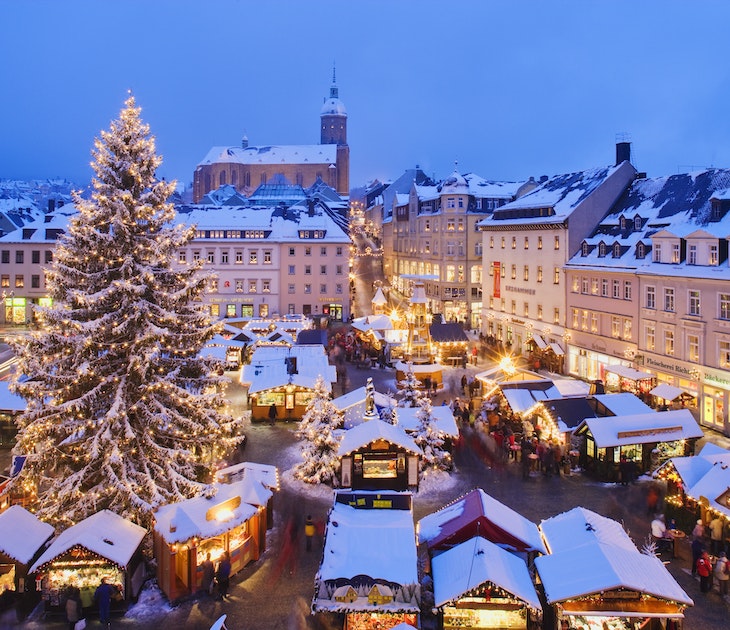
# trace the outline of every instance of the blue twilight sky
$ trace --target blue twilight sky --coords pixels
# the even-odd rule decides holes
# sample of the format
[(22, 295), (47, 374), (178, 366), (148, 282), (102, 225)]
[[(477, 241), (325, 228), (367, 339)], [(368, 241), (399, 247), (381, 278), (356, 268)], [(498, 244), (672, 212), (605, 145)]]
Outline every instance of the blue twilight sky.
[(89, 162), (93, 139), (117, 117), (129, 88), (133, 90), (164, 159), (159, 175), (190, 185), (195, 167), (213, 145), (239, 146), (244, 132), (252, 145), (319, 143), (319, 110), (329, 91), (335, 62), (340, 97), (347, 108), (352, 187), (393, 178), (417, 164), (435, 178), (447, 177), (455, 168), (491, 179), (511, 181), (613, 164), (617, 137), (629, 137), (635, 166), (652, 177), (713, 166), (730, 167), (730, 56), (727, 33), (730, 18), (728, 0), (501, 0), (3, 0), (0, 4), (0, 178), (21, 179), (63, 177), (83, 186), (92, 177)]

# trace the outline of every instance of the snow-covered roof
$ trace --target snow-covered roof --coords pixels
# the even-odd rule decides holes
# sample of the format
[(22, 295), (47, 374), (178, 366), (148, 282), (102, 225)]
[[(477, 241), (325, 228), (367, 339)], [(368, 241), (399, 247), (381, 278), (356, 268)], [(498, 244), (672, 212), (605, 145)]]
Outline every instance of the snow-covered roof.
[(609, 372), (630, 380), (643, 380), (656, 378), (653, 374), (634, 369), (620, 364), (610, 364), (605, 367), (606, 372)]
[(541, 605), (526, 564), (524, 560), (481, 537), (477, 536), (445, 551), (432, 559), (432, 569), (435, 607), (440, 608), (457, 600), (479, 586), (490, 583), (506, 591), (534, 610), (541, 610)]
[(0, 381), (0, 410), (8, 412), (21, 412), (25, 410), (27, 405), (25, 399), (18, 395), (9, 391), (9, 381)]
[(318, 577), (323, 580), (351, 579), (360, 575), (401, 585), (418, 584), (416, 543), (412, 511), (404, 509), (360, 509), (336, 502), (329, 515), (324, 548)]
[(259, 481), (266, 488), (273, 490), (280, 490), (278, 467), (272, 465), (250, 462), (243, 462), (216, 471), (216, 480), (221, 481), (231, 482), (249, 478)]
[(568, 511), (547, 519), (542, 520), (539, 526), (550, 554), (556, 554), (582, 546), (603, 543), (630, 550), (636, 551), (636, 547), (620, 523), (579, 506)]
[(661, 383), (648, 392), (653, 395), (664, 399), (670, 401), (680, 397), (686, 391), (680, 388), (665, 383)]
[[(448, 406), (442, 405), (432, 406), (431, 414), (435, 421), (435, 425), (441, 435), (456, 438), (459, 434), (459, 430), (454, 417), (453, 412)], [(418, 430), (419, 421), (417, 415), (420, 407), (396, 407), (395, 411), (397, 418), (397, 425), (405, 430), (412, 433)]]
[(562, 397), (559, 391), (556, 387), (552, 386), (546, 390), (522, 388), (504, 388), (500, 391), (506, 399), (510, 407), (514, 413), (522, 413), (533, 407), (537, 402), (547, 400), (556, 399)]
[(395, 426), (378, 419), (373, 419), (358, 425), (346, 431), (339, 445), (338, 454), (341, 457), (367, 446), (377, 440), (383, 440), (400, 447), (412, 453), (420, 454), (421, 450), (410, 436), (399, 426)]
[(108, 510), (103, 510), (90, 516), (60, 533), (30, 569), (28, 573), (34, 573), (42, 567), (75, 547), (80, 546), (125, 568), (139, 547), (146, 533), (145, 529)]
[[(257, 347), (251, 358), (250, 364), (244, 365), (241, 374), (241, 383), (249, 386), (249, 394), (264, 391), (289, 384), (308, 389), (314, 389), (317, 378), (321, 376), (328, 391), (331, 391), (331, 385), (337, 378), (335, 365), (329, 365), (329, 359), (325, 349), (320, 343), (310, 345), (280, 346), (263, 346)], [(289, 373), (286, 358), (296, 359), (297, 373)]]
[[(345, 429), (349, 429), (363, 422), (366, 409), (366, 388), (363, 386), (331, 400), (334, 406), (343, 413), (343, 425)], [(379, 392), (373, 391), (373, 399), (377, 410), (396, 406), (396, 400)]]
[(423, 364), (405, 363), (399, 360), (394, 366), (397, 371), (406, 372), (411, 371), (415, 374), (426, 374), (443, 371), (443, 366), (436, 364)]
[(688, 408), (661, 412), (655, 412), (621, 416), (610, 416), (595, 418), (587, 418), (576, 428), (576, 432), (582, 431), (586, 426), (591, 433), (597, 447), (602, 448), (647, 443), (670, 442), (684, 439), (699, 438), (704, 434)]
[(319, 145), (281, 145), (238, 147), (215, 146), (210, 149), (198, 166), (207, 164), (224, 163), (259, 165), (304, 164), (334, 164), (337, 160), (337, 145), (317, 144)]
[(535, 565), (543, 585), (547, 601), (551, 604), (587, 595), (621, 588), (642, 593), (686, 605), (692, 605), (693, 601), (678, 584), (659, 558), (640, 553), (636, 548), (632, 549), (599, 542), (578, 546), (553, 554), (536, 558)]
[(424, 517), (418, 522), (418, 543), (427, 543), (431, 546), (438, 544), (439, 540), (450, 536), (469, 522), (474, 521), (484, 516), (499, 530), (520, 541), (526, 549), (543, 553), (547, 552), (537, 525), (520, 514), (492, 497), (481, 489), (477, 488), (450, 503), (439, 510)]
[(184, 542), (194, 537), (207, 539), (224, 533), (248, 520), (257, 513), (257, 508), (243, 500), (244, 495), (248, 496), (250, 492), (249, 482), (244, 480), (228, 484), (213, 484), (217, 491), (214, 497), (208, 498), (201, 496), (160, 507), (155, 514), (155, 530), (168, 544)]
[(388, 304), (381, 287), (379, 287), (376, 290), (374, 295), (371, 301), (372, 304), (380, 306)]
[(602, 404), (608, 411), (617, 416), (647, 413), (652, 411), (652, 408), (647, 405), (631, 392), (620, 392), (622, 393), (600, 394), (593, 395), (594, 399)]
[(51, 525), (40, 520), (20, 505), (14, 505), (0, 514), (0, 552), (20, 563), (27, 565), (42, 546), (53, 535), (54, 530)]

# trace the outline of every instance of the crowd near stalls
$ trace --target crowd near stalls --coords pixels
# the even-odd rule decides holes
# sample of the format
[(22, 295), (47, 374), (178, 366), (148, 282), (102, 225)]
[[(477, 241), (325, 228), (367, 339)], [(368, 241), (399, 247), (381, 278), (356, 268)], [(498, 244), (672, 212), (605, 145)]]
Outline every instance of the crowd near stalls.
[(50, 540), (54, 533), (53, 527), (41, 521), (35, 516), (19, 505), (15, 505), (0, 514), (0, 610), (15, 600), (17, 596), (34, 590), (33, 585), (28, 583), (28, 570), (44, 549), (46, 543)]
[(544, 590), (545, 604), (545, 628), (600, 630), (663, 630), (680, 628), (684, 610), (694, 602), (679, 585), (659, 558), (639, 551), (619, 523), (581, 507), (542, 521), (539, 527), (549, 553), (534, 560), (538, 578)]
[(94, 591), (104, 580), (115, 588), (112, 606), (123, 609), (138, 596), (147, 574), (142, 552), (142, 543), (146, 533), (145, 529), (108, 510), (102, 510), (61, 532), (50, 544), (29, 569), (36, 582), (36, 590), (40, 590), (46, 612), (62, 614), (70, 586), (79, 589), (81, 603), (84, 609), (94, 607)]
[(204, 562), (209, 561), (217, 565), (227, 553), (230, 560), (231, 569), (230, 574), (234, 575), (251, 562), (257, 560), (265, 549), (265, 536), (267, 521), (266, 506), (273, 493), (258, 481), (250, 477), (230, 484), (212, 484), (216, 494), (209, 496), (202, 496), (162, 507), (155, 514), (154, 537), (154, 551), (157, 562), (157, 581), (160, 588), (170, 600), (176, 600), (204, 589)]
[(546, 552), (537, 526), (513, 510), (477, 488), (420, 520), (417, 525), (419, 551), (427, 571), (433, 577), (434, 607), (438, 614), (443, 628), (538, 628), (542, 615), (542, 608), (530, 573), (535, 556)]
[(420, 604), (421, 600), (411, 494), (405, 493), (355, 491), (337, 493), (327, 521), (322, 561), (316, 576), (312, 609), (314, 613), (338, 613), (344, 616), (344, 630), (370, 630), (391, 629), (403, 623), (420, 628)]
[(654, 474), (656, 478), (666, 483), (665, 506), (667, 523), (674, 521), (676, 528), (688, 535), (692, 533), (699, 519), (704, 526), (703, 541), (715, 557), (722, 551), (730, 554), (730, 451), (708, 442), (696, 456), (674, 457), (666, 461)]
[(322, 377), (327, 388), (331, 391), (332, 384), (337, 380), (336, 367), (330, 364), (324, 345), (318, 344), (310, 345), (278, 346), (259, 346), (252, 354), (250, 364), (244, 365), (241, 374), (241, 384), (247, 387), (252, 421), (297, 420), (301, 418), (314, 395), (315, 384), (318, 377)]

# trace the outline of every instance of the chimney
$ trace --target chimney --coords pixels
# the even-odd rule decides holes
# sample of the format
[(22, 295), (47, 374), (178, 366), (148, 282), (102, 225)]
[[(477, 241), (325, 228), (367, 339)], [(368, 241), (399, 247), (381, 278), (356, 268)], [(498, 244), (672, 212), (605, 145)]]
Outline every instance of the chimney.
[(631, 142), (616, 142), (616, 167), (620, 164), (625, 161), (631, 161)]
[(55, 208), (55, 199), (49, 197), (48, 202), (48, 213), (50, 213), (54, 212)]

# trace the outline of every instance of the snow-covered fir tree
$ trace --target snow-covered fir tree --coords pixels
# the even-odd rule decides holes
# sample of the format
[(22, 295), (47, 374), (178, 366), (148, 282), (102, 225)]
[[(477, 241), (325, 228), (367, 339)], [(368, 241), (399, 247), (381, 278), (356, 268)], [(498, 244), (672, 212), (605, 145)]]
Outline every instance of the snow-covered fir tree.
[(418, 409), (416, 413), (417, 425), (414, 441), (421, 448), (423, 455), (421, 462), (421, 470), (431, 469), (448, 470), (451, 466), (451, 456), (444, 448), (444, 441), (437, 427), (430, 398), (422, 396), (418, 403)]
[(38, 329), (14, 345), (20, 361), (13, 389), (27, 400), (27, 408), (17, 421), (19, 432), (13, 453), (28, 456), (21, 474), (12, 483), (37, 494), (37, 511), (42, 518), (65, 526), (106, 508), (147, 527), (155, 507), (211, 491), (212, 467), (242, 439), (240, 422), (223, 412), (226, 380), (218, 361), (197, 356), (201, 348), (218, 330), (201, 302), (196, 301), (208, 282), (199, 265), (179, 265), (176, 254), (194, 236), (194, 227), (174, 226), (175, 208), (168, 201), (176, 183), (156, 180), (155, 172), (161, 162), (147, 124), (142, 121), (133, 96), (128, 97), (118, 119), (95, 140), (91, 200), (73, 196), (78, 212), (71, 220), (67, 232), (59, 241), (45, 279), (53, 306), (37, 309)]
[(339, 459), (337, 455), (339, 439), (335, 432), (342, 424), (342, 419), (338, 409), (331, 400), (324, 380), (320, 375), (315, 382), (314, 393), (298, 426), (296, 434), (301, 443), (301, 452), (303, 461), (294, 466), (293, 473), (295, 477), (307, 483), (314, 484), (326, 484), (335, 486), (337, 481), (336, 473), (339, 467)]
[(405, 374), (405, 378), (399, 382), (400, 388), (398, 406), (403, 407), (417, 407), (420, 401), (425, 395), (420, 388), (420, 382), (415, 375), (412, 363), (408, 362)]

